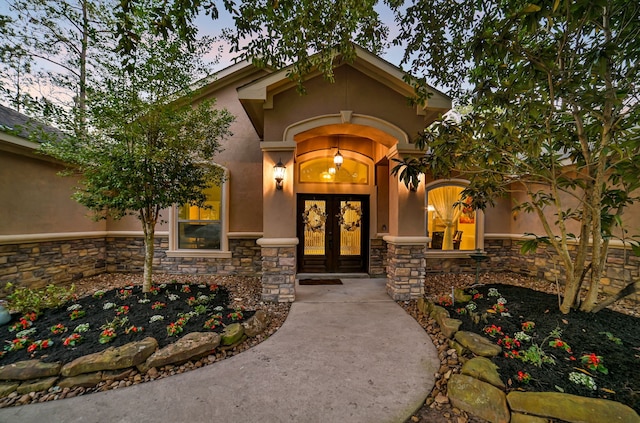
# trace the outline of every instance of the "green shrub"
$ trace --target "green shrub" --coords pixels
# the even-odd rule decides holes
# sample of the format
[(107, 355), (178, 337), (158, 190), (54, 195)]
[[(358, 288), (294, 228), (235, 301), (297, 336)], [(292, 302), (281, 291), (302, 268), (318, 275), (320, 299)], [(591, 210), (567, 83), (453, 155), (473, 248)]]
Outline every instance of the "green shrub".
[(61, 287), (50, 284), (45, 289), (33, 290), (26, 287), (16, 286), (8, 282), (4, 288), (10, 293), (7, 296), (8, 309), (23, 315), (32, 312), (39, 314), (45, 309), (59, 307), (66, 303), (74, 297), (75, 286), (73, 285), (69, 288)]

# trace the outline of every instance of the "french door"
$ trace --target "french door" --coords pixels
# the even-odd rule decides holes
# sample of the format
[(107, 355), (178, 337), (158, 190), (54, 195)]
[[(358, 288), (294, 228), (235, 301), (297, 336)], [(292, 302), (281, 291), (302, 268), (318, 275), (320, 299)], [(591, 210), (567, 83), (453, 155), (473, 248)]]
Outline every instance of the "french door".
[(368, 196), (357, 195), (299, 194), (297, 204), (297, 236), (300, 241), (298, 247), (298, 271), (302, 273), (359, 273), (367, 271), (369, 214), (369, 200)]

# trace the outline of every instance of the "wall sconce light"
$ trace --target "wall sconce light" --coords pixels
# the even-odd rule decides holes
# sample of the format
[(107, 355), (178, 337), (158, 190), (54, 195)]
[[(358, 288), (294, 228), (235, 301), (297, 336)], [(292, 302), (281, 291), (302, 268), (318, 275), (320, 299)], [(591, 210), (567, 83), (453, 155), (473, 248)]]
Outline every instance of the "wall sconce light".
[(408, 187), (411, 192), (416, 192), (419, 185), (423, 177), (423, 175), (424, 174), (420, 173), (414, 178), (412, 178), (410, 183)]
[(338, 150), (334, 157), (333, 161), (335, 166), (338, 171), (343, 163), (343, 161), (344, 159), (339, 150), (339, 147)]
[(274, 178), (276, 182), (276, 189), (278, 190), (282, 190), (283, 188), (283, 180), (285, 176), (286, 170), (286, 168), (281, 161), (281, 159), (280, 158), (278, 162), (273, 168), (273, 170)]

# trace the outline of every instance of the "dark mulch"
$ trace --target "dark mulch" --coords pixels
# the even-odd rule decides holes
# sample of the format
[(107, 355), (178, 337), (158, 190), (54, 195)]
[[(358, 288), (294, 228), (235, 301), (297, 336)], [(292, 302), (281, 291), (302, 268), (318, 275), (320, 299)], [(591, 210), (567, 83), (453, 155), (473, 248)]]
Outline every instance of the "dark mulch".
[[(496, 341), (502, 340), (504, 353), (504, 338), (522, 330), (522, 322), (533, 321), (535, 325), (531, 341), (511, 348), (521, 355), (533, 344), (540, 346), (545, 353), (554, 360), (555, 364), (544, 363), (539, 367), (516, 358), (508, 358), (503, 355), (492, 360), (499, 366), (499, 372), (503, 380), (507, 382), (509, 390), (542, 391), (559, 391), (589, 397), (596, 397), (625, 403), (640, 413), (640, 319), (607, 309), (595, 314), (576, 311), (564, 315), (559, 312), (557, 296), (517, 286), (496, 284), (475, 287), (483, 297), (475, 300), (479, 314), (486, 316), (486, 322), (474, 323), (469, 313), (461, 314), (457, 312), (465, 303), (447, 307), (452, 317), (464, 321), (461, 329), (484, 334), (484, 328), (493, 325), (500, 327), (504, 335), (495, 336)], [(496, 303), (497, 298), (488, 296), (489, 288), (495, 288), (507, 301), (506, 306), (511, 317), (485, 312)], [(602, 363), (608, 370), (608, 374), (586, 368), (581, 361), (581, 357), (593, 353), (602, 357)], [(571, 382), (568, 376), (572, 371), (591, 375), (597, 386), (596, 391)], [(558, 328), (561, 332), (561, 340), (570, 346), (570, 351), (550, 346), (550, 342), (557, 339), (549, 334)], [(517, 375), (520, 370), (531, 374), (531, 381), (527, 384), (519, 381)]]
[[(133, 286), (126, 290), (130, 295), (119, 289), (108, 290), (100, 299), (89, 296), (72, 301), (57, 309), (47, 310), (32, 323), (36, 331), (28, 336), (30, 342), (49, 339), (54, 342), (51, 347), (29, 353), (26, 348), (14, 351), (6, 351), (0, 362), (0, 366), (28, 359), (39, 359), (46, 362), (58, 362), (67, 363), (79, 357), (104, 350), (109, 347), (116, 347), (151, 336), (157, 340), (160, 348), (174, 342), (186, 333), (211, 331), (202, 326), (214, 314), (222, 314), (221, 325), (213, 331), (222, 332), (224, 326), (234, 322), (229, 316), (234, 310), (228, 308), (230, 298), (228, 288), (212, 285), (186, 285), (175, 283), (168, 283), (154, 294), (143, 294), (141, 286)], [(171, 337), (167, 331), (167, 325), (178, 320), (181, 314), (193, 312), (198, 304), (189, 305), (187, 301), (190, 297), (196, 300), (202, 296), (208, 296), (210, 300), (206, 304), (207, 312), (190, 318), (183, 328), (183, 332)], [(110, 342), (103, 344), (99, 342), (101, 327), (117, 317), (126, 317), (128, 322), (116, 330), (117, 336)], [(75, 346), (63, 346), (63, 342), (79, 324), (89, 323), (90, 329), (82, 335), (84, 340)], [(21, 315), (15, 315), (10, 323), (0, 327), (0, 340), (6, 347), (14, 340), (18, 331), (10, 332), (10, 327), (20, 319)], [(73, 304), (80, 304), (86, 313), (83, 317), (71, 321), (69, 308)], [(52, 334), (51, 327), (60, 324), (68, 328), (66, 332), (58, 335)], [(132, 326), (143, 327), (142, 331), (125, 334), (125, 329)], [(118, 307), (129, 306), (129, 313), (117, 316)], [(242, 311), (242, 321), (252, 316), (254, 311)], [(162, 315), (164, 320), (151, 323), (150, 318), (155, 315)], [(157, 302), (164, 303), (167, 307), (153, 310), (152, 305)], [(104, 309), (105, 303), (113, 303), (117, 305), (110, 309)], [(169, 300), (169, 295), (178, 296), (173, 300)], [(222, 311), (216, 311), (215, 307), (222, 307)], [(146, 303), (138, 302), (148, 298)]]

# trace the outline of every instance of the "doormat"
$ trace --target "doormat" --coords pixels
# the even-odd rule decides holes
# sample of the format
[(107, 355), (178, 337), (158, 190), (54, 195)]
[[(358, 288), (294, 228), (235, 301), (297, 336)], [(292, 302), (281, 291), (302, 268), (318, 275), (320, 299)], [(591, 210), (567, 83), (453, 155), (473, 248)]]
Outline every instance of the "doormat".
[(340, 279), (302, 279), (298, 281), (300, 285), (342, 285), (342, 283)]

